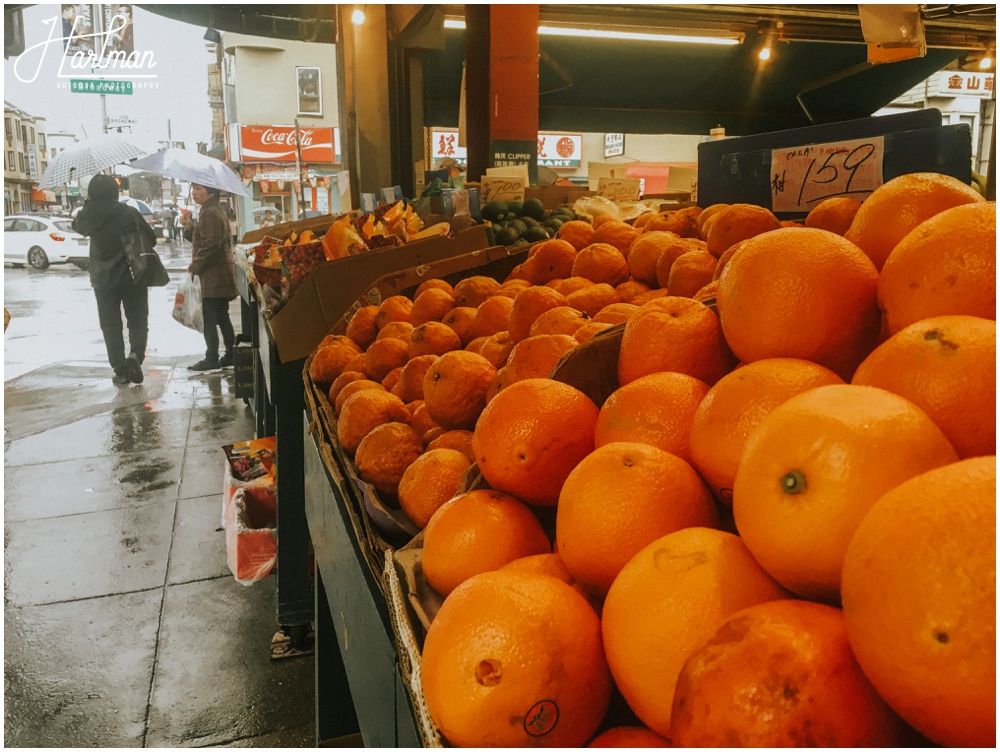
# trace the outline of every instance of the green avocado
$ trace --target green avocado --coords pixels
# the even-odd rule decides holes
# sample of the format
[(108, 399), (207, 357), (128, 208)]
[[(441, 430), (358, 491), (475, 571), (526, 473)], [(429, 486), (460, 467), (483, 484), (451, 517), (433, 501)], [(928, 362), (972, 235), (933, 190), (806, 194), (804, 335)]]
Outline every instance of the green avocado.
[(501, 245), (509, 246), (520, 240), (520, 233), (513, 227), (508, 226), (500, 230), (500, 231), (496, 236), (496, 242)]
[(522, 216), (527, 216), (539, 221), (543, 219), (545, 215), (545, 209), (541, 201), (537, 199), (529, 199), (524, 202), (523, 207), (521, 212)]
[(487, 204), (482, 210), (482, 217), (491, 221), (496, 221), (502, 219), (504, 215), (508, 212), (508, 206), (505, 202), (499, 201), (494, 201)]
[(522, 215), (523, 202), (519, 201), (513, 202), (507, 202), (508, 211), (513, 213), (518, 216)]
[(524, 239), (530, 242), (535, 242), (545, 240), (550, 237), (544, 226), (536, 226), (527, 229), (527, 230), (523, 235)]
[(526, 223), (519, 219), (514, 219), (509, 222), (508, 226), (513, 228), (517, 230), (520, 236), (523, 236), (529, 228)]

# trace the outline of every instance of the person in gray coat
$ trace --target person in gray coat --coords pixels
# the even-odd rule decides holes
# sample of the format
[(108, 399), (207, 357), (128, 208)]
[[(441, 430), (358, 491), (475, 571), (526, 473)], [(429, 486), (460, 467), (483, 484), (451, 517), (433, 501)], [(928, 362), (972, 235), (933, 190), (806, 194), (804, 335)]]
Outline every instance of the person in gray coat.
[[(71, 224), (75, 232), (90, 237), (89, 276), (96, 297), (99, 319), (109, 362), (114, 371), (112, 382), (119, 386), (131, 383), (142, 383), (144, 376), (141, 367), (146, 352), (148, 333), (148, 287), (134, 284), (127, 263), (122, 236), (138, 229), (155, 248), (156, 235), (136, 209), (118, 201), (118, 187), (111, 175), (97, 174), (89, 181), (87, 201)], [(129, 337), (130, 353), (126, 357), (121, 314), (123, 309), (125, 314)]]
[[(188, 218), (184, 219), (185, 237), (193, 243), (192, 259), (187, 271), (199, 277), (201, 288), (206, 354), (204, 359), (188, 367), (192, 371), (205, 371), (232, 366), (235, 334), (229, 315), (229, 302), (237, 297), (234, 259), (231, 248), (229, 222), (225, 210), (220, 204), (220, 190), (215, 188), (192, 183), (191, 196), (200, 207), (200, 215), (196, 225)], [(224, 352), (220, 359), (219, 353), (219, 332), (221, 332)]]

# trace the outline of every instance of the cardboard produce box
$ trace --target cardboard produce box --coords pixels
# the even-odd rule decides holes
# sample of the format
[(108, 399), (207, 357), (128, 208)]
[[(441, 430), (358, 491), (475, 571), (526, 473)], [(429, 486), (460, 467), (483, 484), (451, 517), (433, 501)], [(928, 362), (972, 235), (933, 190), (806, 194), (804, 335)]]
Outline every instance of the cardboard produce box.
[(282, 309), (268, 320), (271, 337), (277, 348), (280, 361), (287, 363), (307, 357), (358, 297), (383, 275), (484, 249), (491, 245), (491, 231), (484, 225), (476, 225), (457, 231), (454, 238), (440, 237), (428, 238), (381, 251), (375, 251), (321, 263), (311, 271), (295, 294)]

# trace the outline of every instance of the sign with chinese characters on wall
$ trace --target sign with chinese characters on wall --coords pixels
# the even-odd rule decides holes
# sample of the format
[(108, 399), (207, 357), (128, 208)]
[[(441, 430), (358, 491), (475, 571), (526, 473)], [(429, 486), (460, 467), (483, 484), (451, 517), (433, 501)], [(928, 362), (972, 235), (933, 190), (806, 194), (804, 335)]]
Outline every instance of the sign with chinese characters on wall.
[(582, 162), (582, 134), (573, 133), (540, 132), (538, 136), (538, 165), (556, 169), (576, 169), (580, 167)]
[(995, 74), (991, 73), (984, 73), (957, 71), (943, 71), (938, 74), (938, 81), (941, 96), (981, 96), (988, 97), (992, 96), (994, 90)]
[(458, 145), (458, 139), (459, 133), (458, 129), (431, 128), (431, 161), (427, 168), (431, 170), (440, 159), (451, 158), (461, 165), (467, 165), (467, 148)]
[[(538, 136), (538, 145), (537, 164), (556, 169), (578, 169), (582, 163), (582, 134), (572, 133), (540, 132)], [(467, 165), (467, 149), (458, 145), (458, 129), (431, 128), (431, 168), (441, 159), (448, 157), (463, 165)]]
[[(294, 126), (271, 125), (240, 125), (239, 130), (239, 148), (233, 161), (252, 162), (295, 162), (297, 149), (296, 140), (296, 130)], [(340, 164), (339, 128), (319, 127), (304, 127), (300, 126), (298, 130), (301, 143), (298, 145), (299, 157), (303, 163), (323, 163)]]
[(605, 133), (604, 157), (619, 156), (624, 154), (624, 133)]

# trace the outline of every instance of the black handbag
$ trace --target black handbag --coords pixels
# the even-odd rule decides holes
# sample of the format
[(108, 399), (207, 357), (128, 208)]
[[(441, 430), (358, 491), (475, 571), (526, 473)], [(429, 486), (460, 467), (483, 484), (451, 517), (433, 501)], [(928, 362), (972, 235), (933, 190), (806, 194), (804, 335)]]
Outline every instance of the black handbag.
[(134, 284), (138, 286), (165, 286), (169, 281), (169, 277), (158, 254), (143, 233), (139, 223), (141, 219), (134, 214), (132, 216), (136, 229), (123, 235), (122, 242), (130, 273)]

